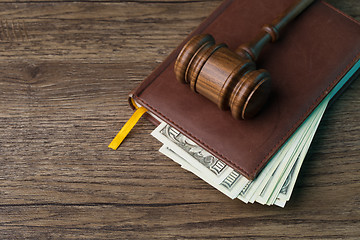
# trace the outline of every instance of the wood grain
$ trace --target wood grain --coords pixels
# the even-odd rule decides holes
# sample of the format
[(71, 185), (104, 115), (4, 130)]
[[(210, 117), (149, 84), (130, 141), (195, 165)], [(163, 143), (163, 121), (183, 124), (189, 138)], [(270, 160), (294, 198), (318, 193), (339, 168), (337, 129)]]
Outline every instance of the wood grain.
[[(106, 147), (118, 130), (132, 113), (127, 102), (127, 93), (138, 84), (219, 4), (220, 0), (186, 1), (10, 1), (0, 3), (0, 144), (0, 239), (258, 239), (357, 239), (360, 235), (360, 126), (360, 80), (355, 81), (326, 113), (303, 167), (290, 203), (283, 209), (258, 205), (248, 205), (229, 199), (157, 152), (160, 144), (149, 135), (153, 128), (152, 124), (142, 119), (117, 152)], [(327, 1), (360, 21), (360, 5), (358, 0)]]

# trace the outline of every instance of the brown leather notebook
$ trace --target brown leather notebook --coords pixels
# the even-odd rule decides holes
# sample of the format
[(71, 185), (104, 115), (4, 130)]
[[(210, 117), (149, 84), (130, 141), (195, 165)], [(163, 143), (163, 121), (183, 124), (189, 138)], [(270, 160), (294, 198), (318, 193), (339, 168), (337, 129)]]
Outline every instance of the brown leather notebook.
[[(218, 43), (224, 42), (233, 50), (239, 45), (250, 41), (260, 30), (263, 25), (271, 22), (277, 15), (285, 10), (293, 2), (286, 0), (226, 0), (197, 28), (193, 31), (185, 41), (169, 55), (165, 61), (129, 95), (138, 103), (148, 109), (149, 112), (171, 125), (215, 156), (222, 160), (248, 178), (253, 179), (277, 151), (354, 64), (360, 59), (360, 24), (322, 1), (316, 2), (292, 22), (282, 34), (277, 42), (270, 44), (265, 48), (257, 62), (257, 67), (267, 69), (272, 77), (272, 91), (270, 99), (265, 109), (252, 120), (237, 120), (233, 119), (230, 112), (219, 110), (216, 105), (200, 95), (191, 91), (189, 87), (178, 82), (175, 77), (174, 70), (174, 62), (180, 50), (188, 39), (195, 34), (204, 33), (212, 34)], [(349, 82), (358, 75), (358, 71)]]

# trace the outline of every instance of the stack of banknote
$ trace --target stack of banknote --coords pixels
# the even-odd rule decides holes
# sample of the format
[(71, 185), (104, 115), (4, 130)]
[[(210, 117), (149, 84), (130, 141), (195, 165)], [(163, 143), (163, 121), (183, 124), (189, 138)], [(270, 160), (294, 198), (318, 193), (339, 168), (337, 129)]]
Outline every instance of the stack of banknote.
[(252, 203), (257, 202), (264, 205), (275, 205), (283, 207), (290, 198), (298, 175), (304, 159), (317, 128), (329, 101), (329, 97), (325, 99), (312, 113), (270, 160), (267, 164), (254, 180), (249, 180), (222, 161), (218, 159), (192, 141), (177, 130), (164, 122), (159, 125), (151, 134), (163, 144), (159, 151), (177, 163), (183, 168), (191, 172), (224, 194), (233, 199), (237, 198), (246, 203)]

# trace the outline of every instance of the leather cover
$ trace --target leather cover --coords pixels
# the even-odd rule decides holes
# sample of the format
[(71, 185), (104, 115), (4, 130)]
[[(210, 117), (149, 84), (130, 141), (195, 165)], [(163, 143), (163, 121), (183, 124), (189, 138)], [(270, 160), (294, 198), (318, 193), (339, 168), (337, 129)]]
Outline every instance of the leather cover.
[(233, 51), (239, 45), (250, 41), (260, 30), (263, 25), (269, 23), (293, 3), (287, 0), (227, 0), (222, 3), (179, 47), (175, 49), (161, 65), (138, 86), (130, 95), (133, 99), (146, 108), (152, 113), (171, 125), (215, 156), (222, 160), (248, 178), (253, 179), (276, 152), (353, 65), (359, 59), (360, 51), (360, 28), (359, 23), (335, 9), (326, 3), (321, 1), (316, 2), (292, 22), (280, 36), (278, 41), (266, 46), (257, 63), (257, 67), (267, 69), (272, 77), (272, 94), (267, 105), (258, 116), (250, 120), (234, 120), (229, 111), (220, 111), (216, 105), (200, 95), (192, 92), (188, 86), (180, 83), (175, 79), (174, 68), (174, 62), (179, 52), (188, 39), (195, 34), (204, 33), (211, 33), (218, 43), (225, 42)]

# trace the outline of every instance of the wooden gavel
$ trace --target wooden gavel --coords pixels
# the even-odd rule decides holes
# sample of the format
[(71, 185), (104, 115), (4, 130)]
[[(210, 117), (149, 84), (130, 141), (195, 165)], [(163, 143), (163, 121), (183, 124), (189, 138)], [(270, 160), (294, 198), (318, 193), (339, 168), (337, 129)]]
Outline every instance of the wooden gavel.
[(263, 48), (269, 41), (274, 42), (279, 38), (279, 34), (286, 25), (308, 7), (315, 0), (302, 0), (296, 2), (286, 10), (270, 24), (263, 26), (262, 31), (249, 43), (241, 45), (233, 52), (224, 43), (216, 44), (214, 38), (208, 34), (203, 34), (195, 36), (188, 41), (182, 49), (177, 58), (174, 68), (177, 80), (183, 83), (189, 84), (191, 89), (195, 92), (200, 94), (217, 104), (220, 109), (225, 110), (230, 108), (232, 115), (235, 119), (247, 119), (256, 115), (261, 109), (266, 102), (270, 94), (271, 86), (271, 79), (270, 75), (266, 70), (262, 69), (257, 70), (255, 63)]

